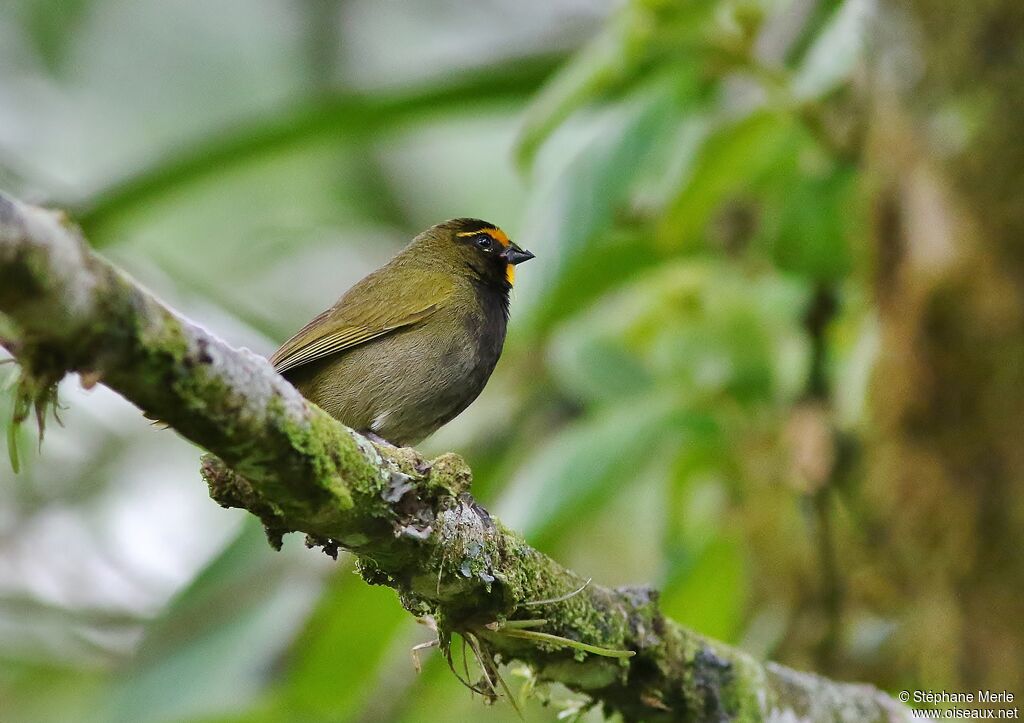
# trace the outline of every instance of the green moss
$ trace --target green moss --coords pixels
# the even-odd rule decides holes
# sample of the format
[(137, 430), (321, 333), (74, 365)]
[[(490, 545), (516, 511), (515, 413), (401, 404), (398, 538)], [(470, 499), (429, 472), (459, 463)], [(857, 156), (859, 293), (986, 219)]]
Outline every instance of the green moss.
[(137, 337), (142, 347), (151, 357), (158, 358), (163, 365), (168, 359), (177, 364), (181, 364), (188, 356), (190, 348), (189, 341), (180, 323), (172, 317), (166, 317), (157, 324), (149, 323), (146, 317), (137, 317)]
[[(313, 474), (305, 482), (316, 485), (331, 495), (335, 504), (346, 510), (354, 506), (351, 492), (340, 472), (341, 469), (358, 470), (365, 465), (365, 460), (355, 447), (355, 441), (339, 439), (334, 422), (321, 413), (304, 420), (295, 419), (288, 411), (280, 397), (272, 397), (267, 404), (267, 412), (275, 427), (285, 435), (292, 449), (303, 455)], [(349, 482), (358, 488), (361, 475), (355, 475)], [(333, 448), (329, 448), (326, 440), (338, 440), (338, 444)]]
[(763, 719), (763, 714), (760, 701), (768, 687), (765, 671), (763, 666), (747, 656), (732, 654), (733, 673), (731, 683), (722, 690), (723, 705), (737, 723), (757, 723)]
[(430, 473), (427, 479), (431, 489), (431, 497), (437, 497), (443, 495), (454, 497), (469, 491), (472, 481), (472, 472), (468, 464), (458, 455), (451, 453), (447, 453), (436, 458), (430, 462)]
[(384, 505), (380, 504), (387, 484), (388, 476), (375, 464), (369, 460), (380, 458), (369, 441), (352, 433), (337, 434), (338, 423), (323, 412), (316, 410), (313, 425), (322, 439), (337, 441), (328, 452), (337, 468), (348, 471), (347, 483), (352, 492), (368, 501), (372, 501), (378, 513), (384, 510)]
[(603, 588), (589, 587), (574, 595), (565, 596), (579, 589), (584, 582), (577, 577), (560, 570), (549, 569), (546, 582), (541, 592), (545, 596), (534, 600), (565, 598), (555, 602), (537, 606), (531, 605), (528, 609), (533, 613), (551, 621), (545, 631), (564, 637), (608, 648), (620, 649), (627, 646), (629, 634), (628, 620), (622, 602), (616, 594)]

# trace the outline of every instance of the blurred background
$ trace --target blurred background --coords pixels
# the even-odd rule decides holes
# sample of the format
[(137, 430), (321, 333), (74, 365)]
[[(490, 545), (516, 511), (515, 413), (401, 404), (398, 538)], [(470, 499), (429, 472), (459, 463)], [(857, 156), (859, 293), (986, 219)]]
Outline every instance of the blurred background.
[[(472, 463), (476, 496), (536, 546), (602, 584), (656, 584), (665, 614), (701, 632), (793, 666), (889, 689), (1024, 691), (1024, 444), (1024, 252), (1024, 6), (1016, 0), (502, 0), (398, 2), (350, 0), (6, 0), (0, 8), (0, 187), (25, 199), (67, 208), (97, 249), (170, 304), (230, 342), (265, 354), (429, 224), (463, 214), (493, 220), (538, 256), (519, 273), (506, 352), (481, 399), (423, 446), (430, 455), (455, 449)], [(393, 721), (518, 720), (507, 702), (485, 709), (431, 652), (417, 675), (409, 651), (432, 635), (402, 610), (392, 590), (365, 586), (344, 554), (335, 563), (291, 536), (280, 554), (271, 550), (254, 520), (210, 502), (198, 474), (198, 449), (149, 423), (116, 394), (64, 380), (62, 428), (51, 420), (41, 454), (34, 430), (14, 432), (23, 470), (0, 466), (0, 719), (7, 721)], [(601, 716), (568, 690), (537, 686), (515, 666), (506, 672), (529, 720)], [(9, 427), (11, 398), (0, 396), (0, 426)], [(0, 385), (14, 380), (14, 365), (0, 367)]]

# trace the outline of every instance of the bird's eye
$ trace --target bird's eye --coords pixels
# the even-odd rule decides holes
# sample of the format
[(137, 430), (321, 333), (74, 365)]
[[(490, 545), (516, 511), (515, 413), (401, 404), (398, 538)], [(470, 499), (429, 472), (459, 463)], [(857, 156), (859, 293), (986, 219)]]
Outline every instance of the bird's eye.
[(482, 234), (477, 237), (475, 242), (477, 247), (485, 251), (489, 251), (492, 250), (494, 241), (488, 234)]

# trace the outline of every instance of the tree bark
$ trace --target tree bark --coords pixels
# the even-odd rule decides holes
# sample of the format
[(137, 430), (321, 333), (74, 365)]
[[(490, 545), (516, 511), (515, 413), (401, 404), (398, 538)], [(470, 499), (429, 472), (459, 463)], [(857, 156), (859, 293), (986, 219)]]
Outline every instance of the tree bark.
[(875, 224), (875, 285), (881, 324), (881, 351), (871, 396), (873, 422), (864, 492), (873, 548), (861, 577), (876, 579), (874, 609), (888, 609), (901, 622), (893, 646), (901, 655), (883, 660), (869, 673), (876, 679), (906, 679), (907, 671), (938, 689), (1014, 688), (1024, 677), (1024, 595), (1024, 547), (1024, 451), (1019, 430), (1024, 414), (1024, 104), (1024, 6), (1019, 0), (891, 0), (878, 19), (871, 73), (872, 133), (866, 157), (878, 185)]

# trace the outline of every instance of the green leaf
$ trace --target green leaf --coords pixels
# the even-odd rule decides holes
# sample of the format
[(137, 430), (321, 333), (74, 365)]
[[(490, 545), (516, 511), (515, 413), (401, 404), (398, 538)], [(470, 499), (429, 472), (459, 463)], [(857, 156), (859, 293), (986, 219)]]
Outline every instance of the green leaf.
[(629, 343), (626, 335), (650, 311), (649, 299), (636, 284), (599, 303), (594, 308), (562, 325), (553, 333), (549, 345), (549, 365), (553, 378), (567, 393), (583, 402), (613, 402), (624, 397), (634, 397), (652, 390), (656, 371), (642, 352)]
[(687, 260), (658, 268), (556, 329), (550, 342), (552, 375), (568, 393), (583, 402), (600, 401), (617, 403), (640, 392), (670, 394), (692, 409), (724, 394), (746, 403), (791, 397), (798, 386), (806, 363), (799, 313), (807, 293), (806, 285), (770, 273), (753, 276), (728, 263), (703, 260)]
[(581, 312), (603, 295), (638, 279), (642, 274), (665, 260), (666, 254), (655, 247), (649, 234), (642, 232), (617, 232), (613, 231), (596, 238), (588, 244), (586, 252), (576, 254), (557, 277), (553, 278), (545, 292), (545, 302), (535, 308), (532, 331), (538, 334), (546, 332), (554, 325)]
[(730, 537), (722, 536), (710, 541), (695, 559), (671, 571), (660, 598), (662, 610), (666, 616), (707, 636), (729, 642), (734, 640), (740, 631), (748, 587), (745, 557), (740, 543)]
[(554, 76), (535, 97), (528, 107), (514, 151), (516, 163), (523, 171), (531, 165), (540, 146), (565, 118), (585, 103), (601, 96), (608, 90), (624, 81), (627, 73), (621, 34), (618, 28), (611, 25), (574, 55)]
[(691, 0), (685, 3), (635, 2), (629, 4), (606, 24), (605, 29), (573, 56), (544, 87), (528, 108), (514, 152), (517, 164), (522, 170), (532, 165), (539, 148), (558, 126), (575, 111), (589, 103), (609, 99), (613, 94), (626, 91), (647, 77), (653, 67), (664, 71), (667, 66), (677, 66), (674, 75), (694, 75), (701, 62), (700, 37), (707, 22), (712, 16), (716, 3), (709, 0)]
[(724, 470), (732, 470), (735, 451), (729, 443), (731, 439), (727, 424), (720, 424), (715, 433), (692, 439), (682, 446), (674, 463), (666, 501), (665, 558), (673, 569), (691, 562), (710, 540), (714, 539), (721, 531), (728, 502), (728, 489), (722, 478)]
[(15, 0), (15, 6), (27, 35), (34, 45), (39, 57), (51, 71), (58, 71), (64, 67), (73, 40), (78, 37), (78, 31), (86, 18), (92, 4), (91, 0), (61, 0), (57, 2), (50, 0)]
[(690, 434), (706, 433), (710, 423), (704, 416), (680, 409), (677, 400), (661, 395), (654, 398), (633, 398), (611, 409), (577, 421), (556, 434), (553, 439), (524, 464), (497, 506), (502, 519), (540, 546), (549, 542), (559, 526), (598, 507), (623, 485), (627, 485), (652, 460), (652, 456), (668, 438), (679, 440)]
[[(367, 585), (350, 571), (344, 571), (335, 577), (292, 649), (291, 663), (279, 702), (281, 709), (290, 717), (320, 720), (346, 720), (367, 706), (367, 697), (374, 692), (374, 682), (382, 676), (381, 665), (387, 662), (397, 633), (408, 628), (411, 619), (399, 603), (394, 591), (384, 587)], [(428, 640), (432, 632), (423, 627), (423, 640)], [(412, 666), (412, 658), (399, 662)]]
[(805, 100), (824, 96), (847, 80), (858, 63), (864, 56), (866, 37), (872, 14), (873, 3), (869, 0), (846, 0), (836, 10), (826, 26), (819, 34), (805, 54), (803, 61), (792, 82), (792, 91), (797, 98)]
[(85, 670), (74, 667), (12, 659), (4, 655), (0, 669), (0, 698), (3, 702), (3, 719), (4, 723), (83, 720), (83, 711), (92, 710), (103, 689), (104, 679), (102, 672), (95, 670)]
[(841, 279), (850, 273), (852, 266), (850, 242), (856, 217), (858, 177), (852, 166), (840, 165), (834, 169), (812, 174), (800, 172), (791, 183), (779, 186), (775, 191), (780, 194), (778, 215), (766, 230), (770, 240), (773, 260), (780, 269), (801, 275), (813, 280), (832, 281)]
[(594, 335), (586, 335), (578, 339), (568, 339), (564, 336), (551, 344), (552, 352), (556, 355), (552, 367), (562, 385), (581, 398), (591, 401), (633, 396), (649, 391), (653, 383), (652, 375), (641, 359), (613, 339)]
[(689, 173), (685, 177), (675, 196), (666, 209), (657, 232), (663, 243), (671, 247), (683, 247), (692, 246), (722, 203), (753, 184), (763, 171), (771, 167), (785, 147), (794, 129), (792, 120), (784, 114), (769, 110), (758, 110), (739, 120), (729, 121), (711, 132), (703, 144), (699, 145)]
[(558, 284), (558, 280), (586, 255), (595, 239), (611, 227), (617, 213), (625, 204), (636, 182), (642, 175), (647, 163), (680, 111), (679, 94), (688, 95), (693, 88), (682, 88), (676, 78), (662, 78), (629, 97), (629, 101), (606, 110), (600, 118), (597, 134), (554, 179), (538, 185), (531, 205), (530, 224), (522, 235), (527, 246), (544, 256), (545, 264), (529, 276), (532, 293), (523, 295), (532, 326), (538, 323), (539, 310), (549, 306), (548, 295)]

